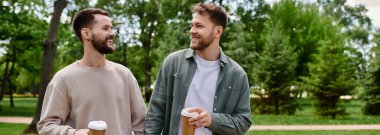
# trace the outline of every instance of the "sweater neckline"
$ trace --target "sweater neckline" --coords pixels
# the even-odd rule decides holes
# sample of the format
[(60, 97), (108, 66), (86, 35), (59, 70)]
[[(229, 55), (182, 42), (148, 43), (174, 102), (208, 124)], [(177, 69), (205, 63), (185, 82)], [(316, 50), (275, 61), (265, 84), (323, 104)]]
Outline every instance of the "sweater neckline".
[(98, 72), (106, 70), (110, 68), (110, 61), (106, 60), (105, 64), (103, 66), (97, 67), (92, 67), (84, 65), (79, 62), (79, 60), (76, 60), (75, 64), (77, 65), (82, 69), (90, 71)]

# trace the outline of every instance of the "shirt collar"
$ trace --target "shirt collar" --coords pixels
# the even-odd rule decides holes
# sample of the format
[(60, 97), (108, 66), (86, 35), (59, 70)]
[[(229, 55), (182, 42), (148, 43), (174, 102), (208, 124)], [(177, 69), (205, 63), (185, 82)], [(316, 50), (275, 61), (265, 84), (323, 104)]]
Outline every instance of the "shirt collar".
[[(193, 58), (194, 58), (196, 54), (194, 50), (189, 48), (185, 53), (185, 55), (186, 59)], [(228, 63), (228, 58), (223, 52), (221, 47), (220, 50), (220, 58), (219, 60), (223, 63), (225, 64)]]

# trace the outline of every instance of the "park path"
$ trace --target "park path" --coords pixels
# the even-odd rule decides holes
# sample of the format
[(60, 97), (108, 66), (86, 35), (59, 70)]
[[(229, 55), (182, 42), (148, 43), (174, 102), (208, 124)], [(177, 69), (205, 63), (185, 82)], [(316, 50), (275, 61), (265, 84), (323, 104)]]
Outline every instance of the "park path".
[[(376, 125), (255, 125), (251, 126), (249, 130), (380, 130), (380, 124)], [(32, 120), (32, 117), (6, 117), (0, 116), (0, 123), (15, 123), (30, 124)]]
[(0, 123), (18, 123), (25, 124), (29, 124), (31, 123), (33, 118), (31, 117), (16, 117), (8, 116), (10, 117), (6, 116), (0, 116)]

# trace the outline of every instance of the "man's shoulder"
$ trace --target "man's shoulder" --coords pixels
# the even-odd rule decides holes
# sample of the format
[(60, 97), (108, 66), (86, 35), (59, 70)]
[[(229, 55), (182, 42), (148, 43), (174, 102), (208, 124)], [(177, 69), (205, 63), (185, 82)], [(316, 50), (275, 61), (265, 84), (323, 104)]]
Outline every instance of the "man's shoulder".
[(108, 61), (109, 66), (110, 66), (118, 70), (130, 71), (130, 69), (123, 65), (122, 64), (111, 61)]
[(176, 51), (171, 53), (165, 58), (164, 63), (173, 63), (180, 62), (185, 59), (186, 59), (187, 55), (191, 54), (193, 51), (189, 48), (185, 49), (178, 50)]
[(246, 74), (246, 73), (242, 67), (234, 60), (231, 58), (227, 56), (228, 62), (225, 66), (228, 66), (231, 71), (235, 73)]
[(131, 70), (127, 67), (119, 63), (114, 62), (110, 61), (108, 61), (109, 66), (113, 69), (111, 70), (114, 70), (120, 74), (118, 75), (125, 75), (129, 76), (132, 75), (133, 77), (133, 74)]
[(72, 63), (63, 68), (56, 72), (53, 78), (64, 78), (68, 76), (73, 76), (71, 75), (76, 74), (75, 71), (77, 71), (77, 66), (76, 68), (77, 64), (76, 66), (77, 63), (75, 62), (73, 63)]
[(189, 48), (184, 49), (178, 50), (176, 51), (171, 53), (166, 57), (169, 58), (182, 58), (186, 56), (186, 54), (190, 53), (193, 51)]

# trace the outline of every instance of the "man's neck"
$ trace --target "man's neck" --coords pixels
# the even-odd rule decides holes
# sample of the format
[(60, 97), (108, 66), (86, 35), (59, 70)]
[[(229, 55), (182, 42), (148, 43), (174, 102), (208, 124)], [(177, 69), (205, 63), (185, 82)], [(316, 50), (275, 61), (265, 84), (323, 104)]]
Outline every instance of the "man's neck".
[(79, 62), (83, 65), (90, 67), (101, 67), (105, 65), (106, 64), (106, 60), (104, 56), (102, 57), (94, 58), (96, 57), (90, 57), (92, 56), (88, 57), (84, 56), (83, 57)]
[(106, 60), (105, 55), (100, 53), (91, 45), (87, 45), (84, 49), (84, 54), (82, 58), (79, 62), (84, 65), (90, 67), (100, 67), (105, 65), (106, 64)]
[(204, 59), (208, 61), (214, 61), (219, 59), (220, 57), (220, 48), (218, 43), (212, 43), (210, 46), (202, 50), (196, 50), (197, 55)]

